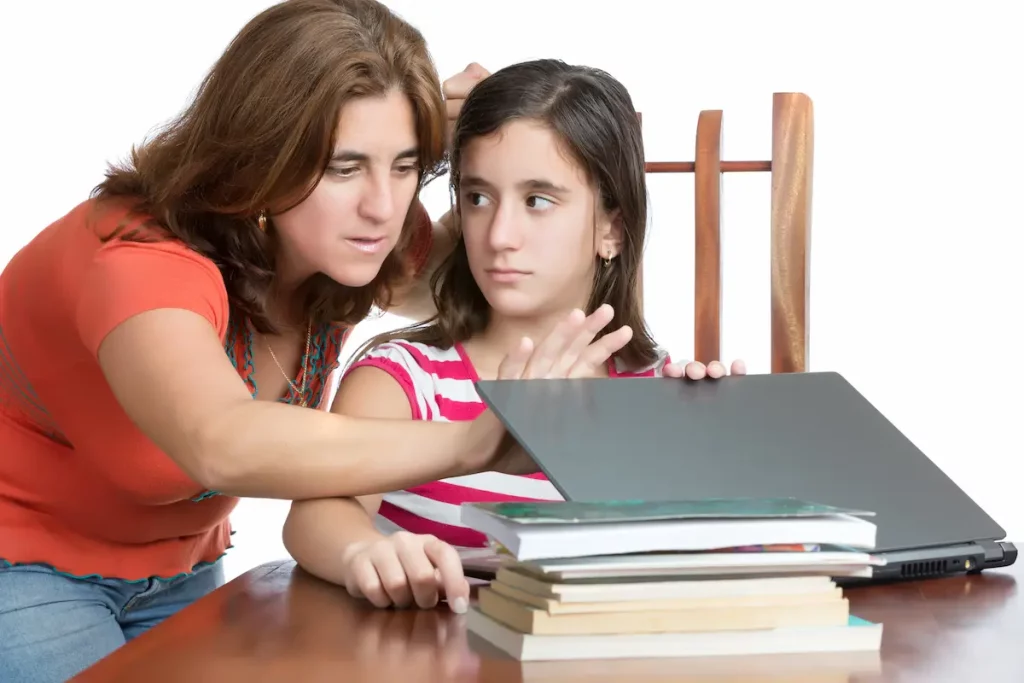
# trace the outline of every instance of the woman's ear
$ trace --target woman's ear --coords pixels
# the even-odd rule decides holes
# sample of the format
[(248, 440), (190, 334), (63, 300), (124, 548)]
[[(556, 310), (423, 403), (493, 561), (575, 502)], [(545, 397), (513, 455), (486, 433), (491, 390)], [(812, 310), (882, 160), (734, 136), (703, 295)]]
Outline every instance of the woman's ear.
[(617, 209), (609, 213), (604, 213), (598, 227), (596, 238), (596, 255), (600, 258), (609, 260), (618, 256), (621, 251), (623, 236), (623, 229), (621, 212)]

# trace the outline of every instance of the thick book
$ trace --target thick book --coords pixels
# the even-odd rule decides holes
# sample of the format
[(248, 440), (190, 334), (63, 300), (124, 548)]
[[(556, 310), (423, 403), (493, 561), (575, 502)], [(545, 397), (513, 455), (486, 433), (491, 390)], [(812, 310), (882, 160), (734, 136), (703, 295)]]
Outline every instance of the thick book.
[(708, 498), (676, 501), (601, 501), (595, 502), (561, 501), (502, 502), (496, 503), (467, 503), (466, 506), (520, 524), (610, 523), (692, 519), (774, 519), (798, 517), (824, 517), (838, 515), (851, 515), (861, 517), (875, 516), (871, 511), (844, 508), (790, 498)]
[(669, 502), (622, 501), (600, 502), (474, 503), (462, 504), (461, 522), (497, 542), (519, 561), (560, 558), (681, 551), (692, 552), (744, 546), (767, 546), (783, 544), (823, 544), (865, 550), (874, 548), (877, 527), (867, 519), (872, 513), (786, 498), (782, 499), (715, 499)]

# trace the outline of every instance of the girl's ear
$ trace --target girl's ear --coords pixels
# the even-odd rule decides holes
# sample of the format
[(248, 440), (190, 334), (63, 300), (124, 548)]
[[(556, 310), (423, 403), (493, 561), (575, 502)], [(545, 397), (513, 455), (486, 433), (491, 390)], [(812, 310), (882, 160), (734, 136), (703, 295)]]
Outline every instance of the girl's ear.
[(604, 213), (598, 228), (596, 236), (596, 254), (598, 258), (609, 260), (618, 256), (621, 251), (623, 235), (621, 212), (617, 209), (610, 213)]

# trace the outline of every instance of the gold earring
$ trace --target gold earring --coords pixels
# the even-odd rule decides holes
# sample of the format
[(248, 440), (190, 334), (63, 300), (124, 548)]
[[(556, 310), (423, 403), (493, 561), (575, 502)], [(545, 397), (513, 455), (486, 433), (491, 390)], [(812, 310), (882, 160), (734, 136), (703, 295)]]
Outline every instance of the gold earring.
[(266, 215), (266, 211), (262, 210), (258, 217), (258, 226), (261, 231), (265, 233), (266, 231), (266, 226), (267, 220)]
[(611, 256), (606, 256), (602, 258), (603, 262), (603, 266), (605, 267), (609, 267), (611, 263)]

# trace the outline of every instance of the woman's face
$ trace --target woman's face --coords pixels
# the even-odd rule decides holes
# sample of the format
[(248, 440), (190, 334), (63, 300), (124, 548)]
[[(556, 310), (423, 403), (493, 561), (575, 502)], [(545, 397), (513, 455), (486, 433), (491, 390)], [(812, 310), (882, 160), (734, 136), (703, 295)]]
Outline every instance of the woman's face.
[(396, 245), (419, 182), (418, 153), (415, 112), (409, 99), (401, 92), (391, 91), (387, 95), (355, 99), (347, 103), (341, 110), (332, 159), (313, 192), (301, 203), (285, 212), (271, 216), (280, 244), (277, 275), (283, 283), (297, 284), (319, 271), (341, 284), (352, 287), (365, 286), (376, 277), (386, 257)]

